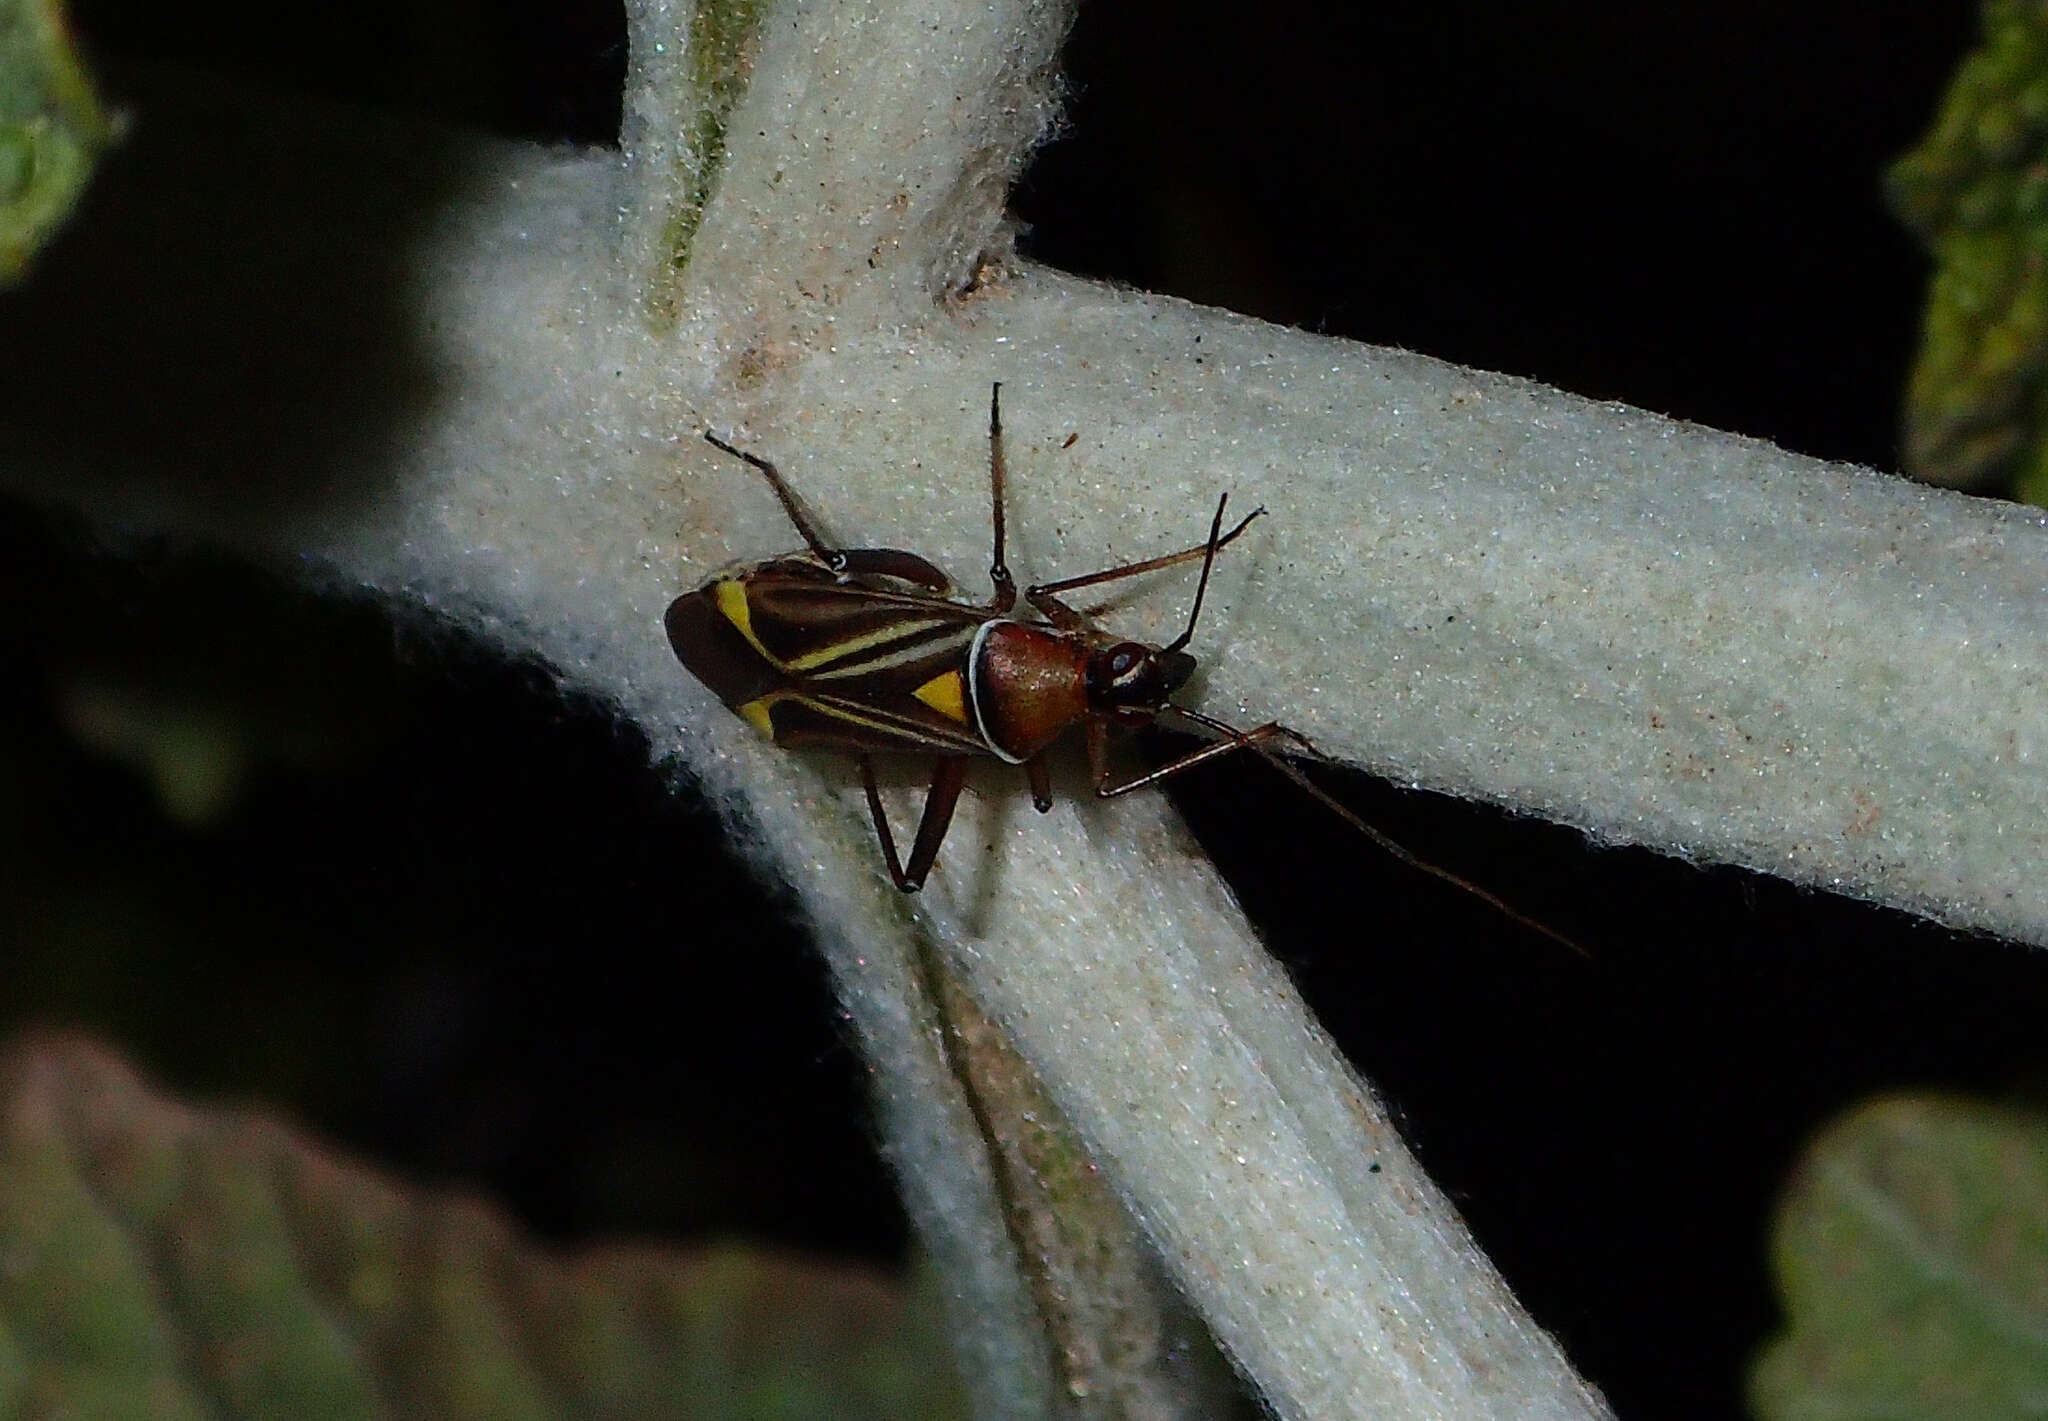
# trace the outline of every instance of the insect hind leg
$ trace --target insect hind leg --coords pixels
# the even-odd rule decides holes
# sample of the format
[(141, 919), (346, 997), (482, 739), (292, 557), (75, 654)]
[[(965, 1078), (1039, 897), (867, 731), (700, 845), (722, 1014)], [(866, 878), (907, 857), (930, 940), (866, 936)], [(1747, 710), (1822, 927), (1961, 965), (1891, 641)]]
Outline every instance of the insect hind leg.
[(888, 869), (897, 888), (907, 894), (919, 891), (928, 877), (953, 818), (967, 776), (968, 762), (965, 757), (942, 757), (937, 763), (907, 867), (901, 862), (881, 799), (871, 757), (865, 755), (858, 757), (866, 797)]
[(946, 574), (929, 561), (915, 554), (896, 549), (847, 549), (838, 553), (838, 571), (851, 576), (883, 576), (898, 579), (935, 593), (951, 591), (952, 583)]

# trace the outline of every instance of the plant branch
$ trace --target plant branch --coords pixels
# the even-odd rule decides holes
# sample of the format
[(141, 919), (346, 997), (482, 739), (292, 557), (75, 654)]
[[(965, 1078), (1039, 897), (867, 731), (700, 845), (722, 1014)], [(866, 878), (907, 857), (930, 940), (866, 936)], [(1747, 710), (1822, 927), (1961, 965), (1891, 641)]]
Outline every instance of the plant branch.
[[(1331, 751), (1385, 773), (1579, 824), (1597, 838), (1759, 868), (1963, 923), (2048, 942), (2046, 533), (2040, 516), (1786, 455), (1761, 444), (1504, 379), (1013, 266), (962, 300), (962, 280), (1002, 253), (1000, 188), (1052, 110), (1047, 69), (1064, 10), (786, 5), (737, 39), (739, 92), (691, 68), (689, 18), (655, 5), (637, 10), (628, 158), (560, 155), (336, 118), (249, 117), (223, 98), (145, 102), (94, 223), (6, 313), (0, 482), (115, 524), (188, 530), (456, 620), (606, 696), (676, 754), (807, 907), (877, 1072), (888, 1138), (927, 1240), (959, 1290), (962, 1343), (986, 1414), (1043, 1415), (1058, 1399), (974, 1124), (931, 1038), (912, 963), (928, 940), (1028, 1060), (1220, 1342), (1282, 1416), (1587, 1416), (1603, 1409), (1514, 1302), (1156, 797), (1098, 805), (1074, 775), (1042, 821), (1000, 773), (975, 781), (927, 892), (905, 900), (881, 872), (857, 786), (839, 767), (766, 747), (675, 666), (658, 631), (664, 603), (727, 561), (786, 550), (793, 538), (754, 474), (696, 437), (707, 424), (774, 459), (839, 537), (912, 548), (963, 575), (987, 562), (984, 403), (1000, 377), (1010, 435), (1012, 563), (1030, 581), (1187, 543), (1222, 486), (1272, 510), (1217, 567), (1202, 630), (1205, 711), (1248, 722), (1281, 715)], [(1120, 612), (1134, 629), (1175, 627), (1188, 589), (1168, 573)], [(212, 184), (226, 132), (242, 182)]]

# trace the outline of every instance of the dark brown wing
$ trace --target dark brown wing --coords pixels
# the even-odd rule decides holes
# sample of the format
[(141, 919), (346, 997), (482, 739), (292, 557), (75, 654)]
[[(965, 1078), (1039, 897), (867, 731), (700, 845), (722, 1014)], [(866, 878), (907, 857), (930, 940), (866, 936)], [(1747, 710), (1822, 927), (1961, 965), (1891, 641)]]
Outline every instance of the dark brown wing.
[(967, 703), (967, 650), (990, 615), (979, 608), (926, 595), (888, 591), (868, 583), (835, 581), (813, 563), (775, 561), (720, 578), (672, 603), (666, 619), (671, 642), (683, 664), (727, 704), (779, 744), (821, 746), (856, 753), (915, 751), (933, 754), (989, 754)]

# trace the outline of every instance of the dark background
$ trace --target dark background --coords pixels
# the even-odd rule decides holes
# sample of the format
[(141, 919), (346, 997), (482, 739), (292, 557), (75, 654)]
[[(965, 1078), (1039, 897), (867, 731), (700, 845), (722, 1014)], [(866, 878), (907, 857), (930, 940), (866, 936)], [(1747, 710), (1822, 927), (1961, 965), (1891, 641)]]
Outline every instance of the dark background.
[[(899, 1258), (906, 1232), (864, 1120), (862, 1070), (788, 900), (731, 857), (711, 813), (648, 772), (648, 746), (599, 706), (561, 698), (542, 667), (504, 665), (444, 628), (307, 595), (264, 574), (147, 544), (105, 548), (62, 521), (7, 508), (0, 527), (0, 661), (18, 672), (4, 710), (0, 1005), (9, 1021), (62, 1019), (102, 1030), (179, 1089), (270, 1102), (406, 1176), (490, 1192), (546, 1237), (751, 1235), (822, 1251)], [(1029, 256), (1319, 330), (1518, 374), (1773, 440), (1799, 452), (1887, 467), (1928, 265), (1880, 204), (1882, 168), (1923, 131), (1975, 28), (1971, 6), (1379, 6), (1098, 3), (1085, 8), (1068, 52), (1069, 120), (1015, 197)], [(1736, 1415), (1744, 1364), (1775, 1323), (1763, 1251), (1770, 1202), (1808, 1132), (1870, 1091), (1937, 1086), (2007, 1093), (2034, 1079), (2048, 980), (2035, 956), (1753, 876), (1586, 847), (1577, 834), (1335, 773), (1329, 788), (1422, 855), (1479, 880), (1589, 947), (1582, 959), (1383, 859), (1277, 779), (1236, 766), (1185, 785), (1183, 807), (1329, 1028), (1383, 1092), (1514, 1287), (1624, 1415)], [(613, 142), (625, 37), (617, 12), (578, 4), (151, 7), (97, 0), (75, 18), (104, 59), (162, 61), (552, 142)], [(147, 780), (79, 733), (80, 688), (113, 686), (132, 705), (256, 747), (229, 807), (193, 825), (170, 818)]]

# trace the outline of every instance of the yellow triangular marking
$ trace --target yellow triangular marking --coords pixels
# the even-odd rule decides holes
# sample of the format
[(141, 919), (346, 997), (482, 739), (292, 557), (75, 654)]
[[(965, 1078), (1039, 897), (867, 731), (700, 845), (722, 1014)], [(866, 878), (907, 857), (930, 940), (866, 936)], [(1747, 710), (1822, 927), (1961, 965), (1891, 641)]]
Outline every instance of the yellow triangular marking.
[(956, 722), (966, 723), (967, 715), (964, 699), (963, 679), (959, 671), (948, 671), (918, 687), (913, 693), (916, 698)]
[(773, 741), (775, 732), (769, 710), (772, 697), (764, 697), (743, 704), (735, 708), (736, 712), (757, 730), (763, 736)]

